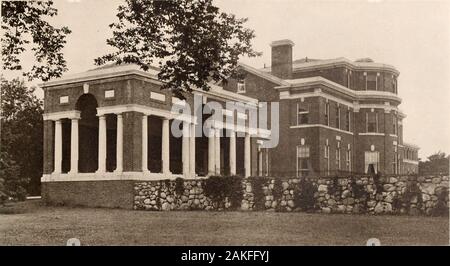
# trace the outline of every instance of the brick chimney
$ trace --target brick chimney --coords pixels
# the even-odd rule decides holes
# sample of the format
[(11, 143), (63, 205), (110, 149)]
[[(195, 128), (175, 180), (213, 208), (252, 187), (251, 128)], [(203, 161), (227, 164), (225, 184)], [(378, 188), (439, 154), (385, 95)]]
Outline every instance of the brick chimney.
[(283, 40), (274, 41), (270, 44), (271, 48), (271, 71), (272, 75), (276, 76), (282, 79), (292, 79), (292, 48), (294, 44), (291, 40), (285, 39)]

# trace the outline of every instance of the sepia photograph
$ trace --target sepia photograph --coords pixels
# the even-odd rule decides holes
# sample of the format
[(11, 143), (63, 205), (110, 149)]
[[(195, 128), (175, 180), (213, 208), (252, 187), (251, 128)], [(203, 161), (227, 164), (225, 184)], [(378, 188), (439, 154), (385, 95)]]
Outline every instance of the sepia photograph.
[[(179, 262), (223, 263), (227, 261), (266, 263), (278, 261), (270, 247), (297, 246), (449, 246), (450, 84), (450, 1), (350, 0), (97, 0), (9, 1), (1, 0), (1, 45), (2, 57), (0, 121), (0, 246), (147, 246), (179, 247), (170, 259)], [(194, 247), (222, 247), (221, 251), (202, 251)]]

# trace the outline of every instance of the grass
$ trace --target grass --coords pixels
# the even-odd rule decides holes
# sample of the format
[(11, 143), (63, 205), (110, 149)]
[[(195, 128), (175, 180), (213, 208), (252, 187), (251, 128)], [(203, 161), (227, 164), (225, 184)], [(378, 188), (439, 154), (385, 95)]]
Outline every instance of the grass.
[(449, 217), (376, 216), (360, 215), (343, 215), (261, 212), (203, 212), (199, 211), (183, 212), (156, 212), (113, 209), (71, 207), (44, 207), (39, 200), (16, 203), (11, 214), (0, 214), (0, 245), (65, 245), (67, 239), (74, 237), (80, 239), (82, 245), (364, 245), (369, 238), (379, 238), (382, 245), (449, 245)]

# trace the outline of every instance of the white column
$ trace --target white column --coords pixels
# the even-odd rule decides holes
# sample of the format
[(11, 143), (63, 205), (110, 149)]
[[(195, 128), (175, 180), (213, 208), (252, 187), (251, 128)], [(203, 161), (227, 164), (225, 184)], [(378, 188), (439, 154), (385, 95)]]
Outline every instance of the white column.
[(163, 119), (162, 128), (162, 157), (161, 155), (162, 163), (162, 172), (165, 174), (170, 174), (170, 150), (169, 145), (170, 141), (169, 137), (169, 119), (165, 118)]
[(98, 149), (99, 147), (98, 154), (98, 168), (97, 173), (105, 173), (106, 171), (106, 148), (107, 144), (106, 139), (106, 118), (104, 115), (100, 116), (99, 117), (99, 134)]
[(230, 175), (236, 175), (236, 134), (234, 130), (231, 130), (230, 134), (230, 145), (229, 150), (230, 154), (229, 155), (230, 171)]
[(117, 114), (117, 126), (116, 153), (116, 169), (115, 171), (119, 173), (123, 172), (123, 117), (121, 113)]
[(196, 162), (195, 158), (196, 152), (195, 145), (196, 141), (195, 130), (195, 124), (191, 124), (190, 127), (191, 131), (190, 140), (190, 154), (189, 156), (190, 160), (190, 164), (189, 169), (190, 167), (190, 173), (191, 177), (195, 177), (196, 176), (195, 167)]
[(211, 128), (209, 133), (208, 140), (208, 175), (214, 175), (215, 173), (215, 130), (212, 128)]
[(144, 114), (142, 116), (142, 172), (145, 173), (149, 172), (148, 167), (148, 116)]
[(190, 157), (189, 144), (190, 127), (188, 122), (183, 122), (183, 126), (182, 133), (183, 134), (182, 139), (182, 168), (183, 174), (186, 178), (188, 176), (190, 172), (189, 168), (190, 164), (189, 155)]
[(70, 174), (76, 174), (78, 171), (79, 150), (79, 130), (78, 118), (72, 118), (71, 121), (71, 161), (70, 166), (71, 164)]
[(251, 157), (250, 152), (251, 154), (250, 141), (250, 137), (249, 133), (247, 133), (245, 134), (244, 147), (244, 161), (245, 173), (245, 177), (249, 177), (251, 174)]
[(221, 163), (220, 158), (221, 160), (220, 151), (220, 134), (221, 130), (220, 129), (216, 129), (215, 132), (215, 142), (214, 140), (215, 148), (215, 173), (216, 175), (220, 175), (221, 173)]
[(61, 173), (62, 157), (62, 127), (61, 120), (56, 120), (55, 123), (55, 147), (54, 166), (54, 173), (59, 174)]

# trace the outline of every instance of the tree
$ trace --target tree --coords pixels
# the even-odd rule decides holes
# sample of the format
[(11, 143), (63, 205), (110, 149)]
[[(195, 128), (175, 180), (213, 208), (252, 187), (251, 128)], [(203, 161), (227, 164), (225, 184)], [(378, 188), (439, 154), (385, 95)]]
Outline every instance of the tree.
[(19, 166), (18, 178), (20, 179), (17, 186), (8, 186), (9, 178), (15, 179), (15, 174), (10, 174), (10, 177), (6, 176), (2, 176), (5, 180), (6, 187), (11, 189), (20, 190), (20, 187), (26, 187), (29, 193), (35, 195), (39, 195), (40, 191), (40, 179), (42, 175), (43, 153), (43, 140), (42, 101), (37, 98), (34, 93), (35, 89), (26, 87), (23, 80), (15, 79), (9, 82), (1, 78), (1, 151), (1, 155), (9, 159), (4, 161), (4, 166)]
[(427, 157), (427, 161), (419, 161), (419, 174), (444, 174), (448, 175), (449, 173), (449, 168), (450, 156), (445, 156), (447, 155), (443, 152), (438, 151), (438, 152)]
[(19, 166), (12, 160), (10, 155), (4, 151), (0, 151), (0, 204), (3, 204), (9, 196), (14, 199), (20, 200), (24, 200), (26, 196), (26, 191), (25, 187), (28, 181), (28, 179), (20, 177), (19, 171)]
[(23, 70), (20, 58), (26, 50), (26, 47), (30, 46), (35, 58), (33, 67), (28, 71), (22, 73), (31, 80), (37, 78), (47, 81), (51, 78), (59, 77), (67, 70), (66, 63), (62, 53), (62, 50), (66, 42), (66, 37), (71, 31), (66, 27), (56, 28), (51, 25), (44, 19), (47, 17), (52, 17), (57, 15), (57, 9), (53, 8), (53, 1), (1, 1), (2, 29), (3, 33), (1, 37), (3, 70)]
[(113, 37), (107, 40), (107, 44), (115, 47), (117, 51), (100, 57), (95, 60), (96, 65), (101, 65), (114, 60), (116, 64), (133, 63), (138, 65), (144, 70), (148, 70), (154, 61), (158, 59), (160, 71), (157, 77), (166, 83), (161, 88), (171, 90), (179, 97), (183, 97), (183, 92), (190, 92), (195, 87), (204, 90), (209, 90), (209, 81), (224, 82), (235, 73), (239, 57), (243, 55), (254, 57), (260, 54), (252, 49), (250, 42), (255, 36), (253, 30), (248, 29), (243, 26), (247, 19), (237, 19), (235, 15), (220, 12), (218, 8), (212, 4), (212, 0), (181, 0), (177, 1), (139, 0), (126, 0), (125, 4), (119, 6), (117, 15), (119, 22), (109, 25), (113, 30)]

